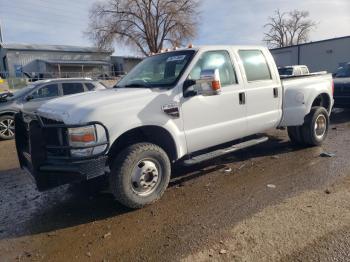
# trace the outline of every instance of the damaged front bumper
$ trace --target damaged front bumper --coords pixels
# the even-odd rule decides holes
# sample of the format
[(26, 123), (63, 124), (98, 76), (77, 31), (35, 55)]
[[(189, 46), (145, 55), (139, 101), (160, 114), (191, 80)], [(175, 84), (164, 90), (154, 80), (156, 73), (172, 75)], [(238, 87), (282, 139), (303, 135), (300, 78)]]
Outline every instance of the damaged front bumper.
[[(67, 125), (62, 122), (41, 117), (35, 114), (23, 113), (22, 112), (15, 115), (15, 132), (17, 153), (21, 168), (29, 172), (35, 181), (39, 191), (43, 191), (61, 185), (77, 181), (88, 180), (100, 176), (105, 175), (107, 159), (107, 154), (109, 147), (108, 131), (102, 123), (96, 122), (86, 123), (89, 125), (97, 125), (105, 131), (106, 137), (105, 141), (93, 145), (82, 147), (73, 147), (69, 145), (68, 136), (68, 128), (73, 128), (85, 126), (86, 125)], [(71, 150), (84, 149), (89, 147), (106, 147), (102, 151), (97, 154), (86, 157), (72, 157)]]

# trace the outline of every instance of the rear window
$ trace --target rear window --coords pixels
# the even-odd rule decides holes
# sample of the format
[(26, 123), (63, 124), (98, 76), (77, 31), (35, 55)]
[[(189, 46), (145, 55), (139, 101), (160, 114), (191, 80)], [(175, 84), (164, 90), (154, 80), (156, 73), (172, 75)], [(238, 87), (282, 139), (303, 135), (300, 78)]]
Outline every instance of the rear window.
[(67, 95), (79, 93), (84, 92), (84, 89), (82, 83), (63, 83), (62, 85), (63, 95)]
[(293, 75), (293, 68), (279, 68), (278, 70), (280, 75), (291, 76)]
[(305, 75), (309, 74), (309, 72), (307, 68), (303, 67), (301, 69), (303, 75)]
[(247, 80), (248, 82), (264, 80), (268, 80), (272, 79), (270, 71), (265, 57), (261, 51), (259, 50), (239, 50), (239, 55), (243, 63), (244, 68), (246, 73)]
[(301, 74), (301, 69), (299, 68), (295, 68), (294, 71), (294, 75), (297, 76), (301, 75), (302, 73)]

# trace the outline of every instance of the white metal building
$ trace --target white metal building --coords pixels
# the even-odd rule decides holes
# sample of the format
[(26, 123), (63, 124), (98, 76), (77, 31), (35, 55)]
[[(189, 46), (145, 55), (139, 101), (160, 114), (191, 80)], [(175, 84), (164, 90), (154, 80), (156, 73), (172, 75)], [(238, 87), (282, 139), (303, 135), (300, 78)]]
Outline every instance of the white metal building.
[(322, 71), (326, 71), (334, 73), (337, 69), (345, 63), (350, 62), (350, 36), (342, 37), (313, 42), (287, 47), (272, 49), (270, 50), (278, 66), (301, 65), (307, 65), (311, 72)]

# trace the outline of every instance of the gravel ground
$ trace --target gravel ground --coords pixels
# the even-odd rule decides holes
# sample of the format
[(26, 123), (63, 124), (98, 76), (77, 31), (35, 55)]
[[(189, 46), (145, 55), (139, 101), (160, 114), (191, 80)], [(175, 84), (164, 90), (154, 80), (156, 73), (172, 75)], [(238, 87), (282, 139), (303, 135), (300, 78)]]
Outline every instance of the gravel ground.
[[(1, 261), (211, 261), (350, 261), (350, 163), (349, 159), (350, 137), (350, 111), (340, 111), (332, 116), (332, 125), (327, 142), (322, 147), (308, 148), (298, 148), (291, 146), (284, 131), (270, 131), (270, 142), (206, 163), (188, 168), (175, 167), (172, 181), (163, 198), (153, 205), (140, 210), (129, 210), (117, 204), (108, 193), (92, 194), (84, 184), (64, 186), (40, 194), (28, 176), (19, 170), (13, 141), (0, 141), (0, 247)], [(319, 157), (322, 152), (333, 152), (336, 156), (329, 158)]]

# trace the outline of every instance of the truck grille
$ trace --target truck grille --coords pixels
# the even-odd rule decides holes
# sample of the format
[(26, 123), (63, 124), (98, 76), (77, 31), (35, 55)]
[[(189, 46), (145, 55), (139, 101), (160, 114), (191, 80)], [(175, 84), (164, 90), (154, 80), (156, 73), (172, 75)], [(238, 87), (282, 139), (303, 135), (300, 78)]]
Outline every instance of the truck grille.
[[(49, 160), (51, 158), (66, 158), (70, 156), (70, 150), (64, 147), (68, 147), (67, 129), (64, 125), (64, 123), (46, 118), (40, 118), (24, 114), (22, 114), (22, 117), (17, 117), (16, 121), (16, 125), (18, 125), (18, 128), (16, 127), (16, 134), (18, 129), (18, 136), (16, 135), (16, 139), (18, 139), (19, 148), (22, 152), (26, 152), (27, 154), (31, 155), (33, 146), (42, 152), (42, 154), (45, 154), (45, 160)], [(40, 146), (31, 144), (31, 142), (36, 140), (40, 141)]]
[(69, 150), (67, 149), (61, 148), (68, 146), (67, 132), (68, 134), (67, 128), (53, 127), (48, 127), (43, 129), (44, 140), (46, 145), (46, 149), (48, 157), (69, 157)]
[(57, 120), (50, 119), (43, 117), (40, 118), (43, 124), (46, 125), (60, 125), (63, 124), (61, 125), (65, 124), (61, 121), (57, 121)]

